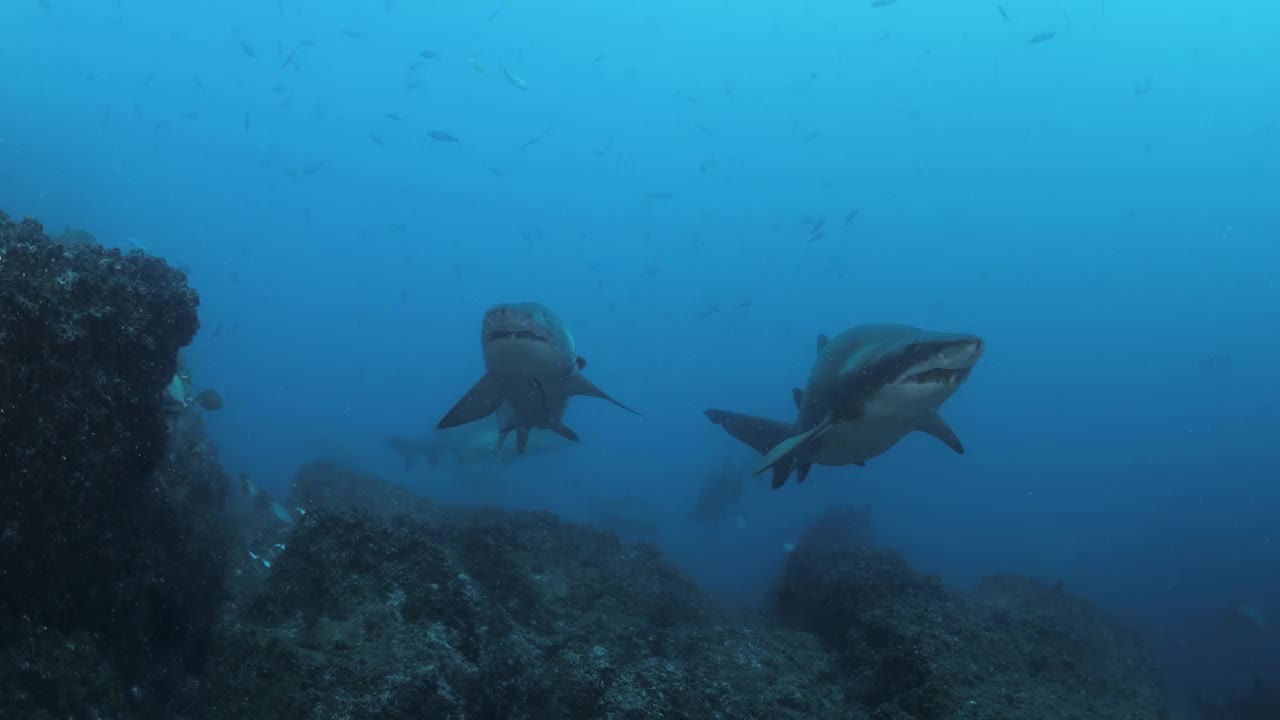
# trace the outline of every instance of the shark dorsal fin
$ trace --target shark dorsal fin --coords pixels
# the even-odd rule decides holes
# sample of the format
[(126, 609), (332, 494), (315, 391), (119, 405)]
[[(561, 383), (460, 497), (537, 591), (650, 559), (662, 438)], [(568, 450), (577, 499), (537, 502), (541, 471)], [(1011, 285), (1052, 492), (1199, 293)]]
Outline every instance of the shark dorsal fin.
[(819, 334), (816, 341), (817, 353), (820, 355), (823, 351), (829, 342), (829, 338), (824, 334)]
[(803, 390), (799, 388), (793, 388), (792, 393), (794, 402), (796, 406), (797, 410), (800, 410), (802, 408), (803, 398)]

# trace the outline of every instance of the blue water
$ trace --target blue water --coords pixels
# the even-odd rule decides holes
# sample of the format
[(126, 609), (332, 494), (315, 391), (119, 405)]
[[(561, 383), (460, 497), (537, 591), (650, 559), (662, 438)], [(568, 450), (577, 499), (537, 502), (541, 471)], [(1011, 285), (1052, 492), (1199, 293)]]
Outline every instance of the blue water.
[[(55, 236), (69, 223), (123, 249), (138, 247), (186, 267), (201, 296), (202, 332), (185, 354), (198, 386), (219, 389), (228, 406), (206, 422), (228, 468), (283, 494), (300, 463), (330, 454), (433, 496), (555, 510), (587, 522), (618, 506), (659, 527), (658, 541), (672, 559), (727, 601), (757, 604), (806, 520), (830, 505), (871, 503), (880, 540), (962, 588), (991, 572), (1027, 574), (1064, 585), (1152, 628), (1176, 648), (1187, 620), (1245, 604), (1280, 622), (1277, 354), (1280, 350), (1280, 10), (1271, 2), (1004, 1), (1005, 20), (994, 3), (906, 0), (875, 9), (866, 2), (351, 1), (6, 0), (0, 8), (0, 208), (40, 219)], [(791, 419), (790, 387), (804, 385), (817, 337), (863, 322), (895, 322), (982, 335), (988, 353), (943, 413), (969, 449), (964, 457), (919, 434), (862, 468), (816, 468), (806, 483), (771, 492), (760, 477), (724, 524), (701, 529), (683, 521), (709, 471), (754, 455), (701, 415), (708, 406)], [(494, 302), (545, 302), (568, 323), (595, 383), (646, 415), (642, 420), (595, 399), (574, 400), (565, 421), (583, 440), (571, 449), (460, 479), (444, 468), (405, 470), (383, 436), (425, 433), (480, 375), (479, 317)], [(806, 220), (826, 218), (826, 235), (810, 243)], [(450, 132), (460, 143), (431, 140), (428, 130)]]

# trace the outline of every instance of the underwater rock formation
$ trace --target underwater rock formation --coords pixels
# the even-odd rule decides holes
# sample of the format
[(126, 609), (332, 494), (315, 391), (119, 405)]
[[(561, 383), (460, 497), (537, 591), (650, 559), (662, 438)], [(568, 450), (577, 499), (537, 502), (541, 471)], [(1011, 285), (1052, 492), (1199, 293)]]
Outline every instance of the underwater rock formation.
[(937, 578), (915, 573), (896, 552), (868, 545), (852, 511), (838, 510), (818, 518), (789, 557), (777, 598), (776, 610), (789, 625), (814, 632), (831, 651), (837, 677), (852, 701), (864, 706), (874, 717), (925, 720), (936, 718), (1140, 718), (1154, 720), (1168, 718), (1161, 679), (1138, 632), (1114, 623), (1088, 602), (1034, 580), (1007, 576), (986, 577), (972, 594), (960, 595), (946, 590)]
[[(650, 548), (623, 545), (612, 534), (560, 521), (546, 512), (450, 511), (330, 463), (308, 465), (295, 482), (295, 498), (353, 498), (360, 509), (312, 506), (297, 525), (263, 590), (226, 619), (203, 691), (185, 711), (191, 717), (346, 718), (758, 718), (835, 718), (842, 704), (838, 691), (820, 677), (826, 654), (811, 636), (728, 618)], [(384, 512), (396, 500), (407, 500), (399, 514)]]
[(212, 451), (169, 446), (169, 417), (162, 411), (161, 393), (176, 369), (178, 349), (191, 341), (197, 329), (197, 296), (181, 275), (159, 259), (86, 244), (63, 245), (49, 239), (33, 219), (16, 224), (0, 213), (0, 698), (0, 717), (160, 716), (150, 711), (176, 692), (185, 673), (199, 672), (219, 601), (215, 507), (225, 480)]
[(332, 462), (310, 464), (298, 474), (292, 501), (308, 507), (260, 590), (239, 601), (223, 622), (200, 692), (188, 697), (183, 717), (361, 718), (797, 718), (1123, 718), (1166, 719), (1157, 678), (1139, 642), (1083, 601), (1030, 580), (993, 577), (971, 595), (955, 596), (934, 579), (914, 573), (896, 554), (867, 546), (866, 510), (835, 513), (816, 523), (791, 556), (777, 608), (790, 627), (722, 611), (649, 547), (621, 544), (614, 535), (537, 512), (465, 511), (447, 508)]

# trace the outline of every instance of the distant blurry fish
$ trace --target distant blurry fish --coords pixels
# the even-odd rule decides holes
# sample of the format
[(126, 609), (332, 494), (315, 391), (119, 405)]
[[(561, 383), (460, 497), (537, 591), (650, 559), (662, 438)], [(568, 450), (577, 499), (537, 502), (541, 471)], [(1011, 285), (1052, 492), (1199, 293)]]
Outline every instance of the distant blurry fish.
[(808, 242), (812, 243), (822, 239), (825, 235), (825, 231), (821, 230), (810, 234), (808, 238)]
[(393, 121), (397, 121), (397, 122), (402, 120), (401, 116), (395, 113), (385, 113), (384, 116), (385, 119)]
[(651, 192), (645, 196), (645, 200), (649, 202), (657, 200), (669, 201), (673, 198), (673, 194), (670, 192)]
[(508, 82), (517, 88), (525, 91), (527, 88), (525, 81), (512, 72), (501, 63), (498, 64)]
[(431, 139), (444, 143), (450, 143), (461, 144), (459, 138), (448, 132), (441, 130), (429, 130), (426, 134)]
[(46, 0), (38, 0), (40, 5), (46, 12), (53, 13), (53, 8), (51, 4)]
[(293, 62), (299, 47), (295, 47), (289, 52), (280, 66), (282, 69), (287, 67)]
[(847, 225), (857, 218), (860, 213), (859, 209), (853, 209), (846, 214), (844, 218), (844, 224)]
[(382, 137), (375, 133), (371, 133), (368, 138), (375, 144), (381, 147), (385, 147), (385, 143)]
[(476, 72), (480, 73), (484, 73), (485, 69), (476, 57), (467, 54), (466, 61), (471, 68)]
[(1027, 44), (1030, 45), (1043, 43), (1052, 39), (1057, 36), (1055, 32), (1042, 32), (1035, 35), (1029, 40)]
[(256, 59), (257, 57), (256, 51), (254, 49), (247, 41), (241, 39), (240, 45), (245, 55), (252, 59)]
[(814, 221), (810, 222), (810, 235), (815, 236), (819, 234), (826, 224), (826, 218), (819, 218)]
[(343, 29), (342, 32), (343, 35), (350, 38), (363, 40), (367, 38), (367, 35), (363, 32), (351, 29)]
[(507, 176), (507, 172), (500, 168), (488, 165), (485, 165), (486, 169), (493, 175), (501, 179), (505, 179)]
[(1001, 5), (997, 5), (998, 12), (1002, 18), (1006, 22), (1012, 22), (1005, 8)]
[(246, 132), (250, 130), (251, 124), (250, 116), (248, 112), (245, 112), (243, 118), (243, 128)]
[(503, 11), (505, 6), (500, 6), (492, 12), (487, 18), (487, 22), (493, 22), (497, 18), (498, 18)]
[(200, 392), (195, 398), (196, 403), (200, 405), (203, 409), (210, 411), (216, 411), (222, 409), (224, 406), (223, 400), (218, 392), (208, 389)]
[(1137, 96), (1141, 96), (1147, 94), (1152, 89), (1153, 83), (1153, 77), (1149, 75), (1137, 83), (1134, 88), (1134, 94)]
[(420, 58), (427, 59), (435, 59), (439, 57), (438, 53), (432, 50), (426, 49), (419, 52), (418, 55)]
[(815, 130), (807, 133), (801, 138), (801, 143), (808, 143), (818, 138), (823, 132), (819, 130)]
[(873, 0), (870, 7), (876, 8), (880, 8), (888, 6), (894, 3), (896, 0)]

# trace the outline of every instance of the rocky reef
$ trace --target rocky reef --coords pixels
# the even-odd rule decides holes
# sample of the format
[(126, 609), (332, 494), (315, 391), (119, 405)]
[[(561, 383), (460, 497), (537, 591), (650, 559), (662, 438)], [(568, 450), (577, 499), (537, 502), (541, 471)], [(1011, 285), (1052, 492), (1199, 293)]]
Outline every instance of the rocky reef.
[(178, 351), (197, 333), (197, 296), (180, 273), (141, 253), (127, 255), (92, 244), (61, 245), (46, 236), (36, 221), (14, 223), (0, 212), (0, 698), (0, 717), (89, 717), (103, 707), (144, 717), (176, 692), (185, 674), (200, 671), (219, 600), (215, 507), (225, 482), (216, 459), (196, 443), (180, 449), (170, 445), (172, 418), (162, 410), (161, 393), (176, 368)]
[(308, 508), (262, 586), (225, 616), (207, 673), (183, 716), (299, 718), (750, 718), (1166, 718), (1159, 678), (1136, 634), (1112, 623), (1090, 604), (1056, 588), (1017, 578), (991, 577), (973, 594), (951, 594), (936, 579), (914, 573), (896, 553), (866, 545), (865, 513), (834, 513), (821, 518), (796, 547), (778, 588), (775, 618), (732, 615), (717, 607), (649, 547), (621, 544), (614, 535), (535, 512), (467, 511), (446, 508), (337, 464), (325, 462), (306, 466), (295, 481), (293, 503)]
[(819, 518), (792, 551), (767, 613), (749, 616), (721, 609), (649, 546), (622, 543), (613, 533), (561, 521), (549, 513), (459, 509), (442, 505), (332, 461), (303, 466), (283, 503), (226, 498), (227, 481), (193, 408), (169, 415), (160, 399), (182, 348), (196, 333), (196, 297), (181, 275), (159, 260), (82, 243), (66, 247), (48, 239), (36, 223), (0, 220), (0, 718), (254, 719), (431, 718), (470, 720), (720, 718), (726, 720), (1113, 718), (1159, 720), (1166, 717), (1157, 673), (1137, 635), (1063, 589), (1009, 576), (988, 578), (974, 593), (955, 593), (871, 541), (863, 513), (836, 511)]

